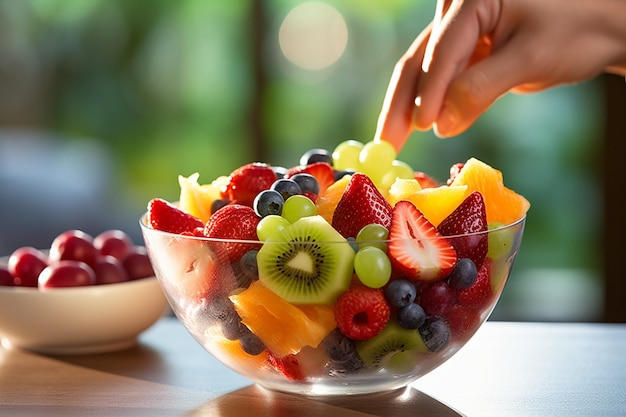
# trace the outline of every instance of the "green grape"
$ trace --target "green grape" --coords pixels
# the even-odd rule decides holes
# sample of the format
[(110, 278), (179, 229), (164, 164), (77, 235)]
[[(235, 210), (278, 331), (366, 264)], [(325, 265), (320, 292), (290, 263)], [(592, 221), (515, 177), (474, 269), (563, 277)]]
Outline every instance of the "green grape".
[(386, 253), (377, 247), (371, 246), (366, 246), (357, 252), (354, 259), (354, 269), (360, 281), (365, 285), (371, 288), (380, 288), (387, 284), (391, 276), (392, 267), (389, 259)]
[(359, 231), (356, 237), (356, 242), (359, 249), (363, 248), (367, 246), (373, 246), (378, 248), (386, 252), (387, 248), (387, 243), (383, 242), (388, 238), (388, 230), (382, 225), (373, 223), (365, 226)]
[(404, 162), (398, 160), (394, 160), (391, 167), (388, 171), (383, 177), (381, 182), (384, 189), (389, 189), (393, 184), (397, 178), (404, 179), (414, 179), (414, 171), (411, 166)]
[(509, 228), (498, 230), (493, 230), (503, 226), (502, 223), (493, 222), (488, 225), (489, 232), (488, 239), (488, 249), (487, 256), (492, 259), (496, 260), (502, 257), (509, 255), (513, 247), (515, 230), (514, 228)]
[(360, 171), (359, 155), (364, 145), (360, 142), (355, 140), (348, 140), (339, 144), (332, 153), (333, 163), (333, 167), (337, 170), (341, 171), (345, 170)]
[(389, 142), (381, 141), (372, 141), (367, 143), (366, 143), (360, 153), (359, 158), (362, 172), (369, 176), (377, 186), (381, 185), (382, 178), (385, 176), (390, 169), (396, 157), (395, 148)]
[(259, 222), (256, 229), (259, 240), (264, 241), (271, 237), (279, 234), (281, 230), (290, 225), (290, 222), (283, 217), (279, 215), (269, 215), (262, 218)]
[(317, 214), (317, 208), (311, 199), (302, 195), (295, 195), (288, 198), (285, 202), (282, 211), (282, 216), (291, 223), (303, 217), (313, 216)]

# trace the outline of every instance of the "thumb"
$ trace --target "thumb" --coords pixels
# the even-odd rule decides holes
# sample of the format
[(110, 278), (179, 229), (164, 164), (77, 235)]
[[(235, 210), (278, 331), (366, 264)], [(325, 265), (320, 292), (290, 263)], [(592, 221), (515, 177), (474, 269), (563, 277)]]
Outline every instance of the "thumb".
[(440, 111), (435, 121), (434, 130), (436, 135), (443, 138), (458, 135), (466, 130), (499, 98), (516, 87), (531, 81), (532, 75), (528, 68), (532, 67), (524, 57), (523, 49), (511, 43), (511, 44), (469, 67), (454, 77), (447, 91)]

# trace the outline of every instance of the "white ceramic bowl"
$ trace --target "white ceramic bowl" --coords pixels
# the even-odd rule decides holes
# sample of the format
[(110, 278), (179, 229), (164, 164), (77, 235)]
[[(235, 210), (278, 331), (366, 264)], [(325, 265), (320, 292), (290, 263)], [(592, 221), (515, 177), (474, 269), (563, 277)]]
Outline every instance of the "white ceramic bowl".
[[(61, 288), (42, 292), (36, 288), (0, 286), (0, 337), (3, 346), (16, 346), (41, 353), (58, 355), (99, 353), (119, 350), (133, 346), (136, 342), (138, 335), (157, 321), (168, 309), (168, 303), (155, 277), (150, 277), (121, 283), (79, 287)], [(0, 259), (0, 264), (6, 264), (6, 259)]]

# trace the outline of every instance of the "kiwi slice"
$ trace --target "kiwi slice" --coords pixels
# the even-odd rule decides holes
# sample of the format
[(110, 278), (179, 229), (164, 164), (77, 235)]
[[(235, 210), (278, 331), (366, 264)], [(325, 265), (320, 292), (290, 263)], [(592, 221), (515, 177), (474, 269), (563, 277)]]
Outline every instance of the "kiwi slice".
[(394, 322), (390, 322), (379, 334), (363, 342), (358, 343), (356, 348), (359, 355), (367, 367), (371, 369), (379, 369), (386, 366), (388, 363), (392, 363), (395, 370), (403, 368), (401, 362), (406, 362), (407, 371), (415, 365), (414, 355), (406, 353), (410, 351), (429, 352), (418, 331), (410, 329), (403, 328)]
[(290, 225), (278, 231), (265, 241), (257, 255), (259, 279), (265, 286), (290, 303), (302, 305), (330, 305), (349, 287), (353, 271), (353, 260), (355, 253), (349, 243), (325, 220), (320, 216), (310, 216), (301, 218)]

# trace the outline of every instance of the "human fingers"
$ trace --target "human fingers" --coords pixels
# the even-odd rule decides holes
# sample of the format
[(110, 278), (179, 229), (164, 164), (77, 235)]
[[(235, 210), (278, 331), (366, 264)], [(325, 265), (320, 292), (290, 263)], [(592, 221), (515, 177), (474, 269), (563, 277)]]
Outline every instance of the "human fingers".
[(470, 1), (457, 0), (452, 3), (440, 22), (437, 26), (438, 29), (429, 39), (424, 58), (423, 72), (420, 77), (416, 97), (413, 118), (414, 127), (421, 130), (430, 129), (440, 113), (444, 98), (454, 77), (465, 69), (469, 64), (482, 59), (491, 52), (490, 35), (498, 24), (501, 4), (498, 0)]
[(387, 141), (393, 144), (396, 150), (400, 151), (413, 130), (412, 119), (412, 111), (414, 104), (416, 90), (426, 43), (431, 33), (431, 25), (429, 25), (415, 40), (407, 51), (395, 66), (385, 96), (382, 108), (378, 119), (377, 128), (374, 139)]
[(529, 63), (536, 59), (536, 50), (524, 36), (512, 38), (506, 45), (482, 60), (470, 66), (454, 77), (445, 96), (441, 110), (435, 119), (433, 127), (436, 135), (443, 138), (458, 135), (464, 131), (470, 126), (500, 97), (510, 91), (526, 92), (542, 90), (545, 86), (534, 85), (531, 81), (537, 79), (533, 65)]

